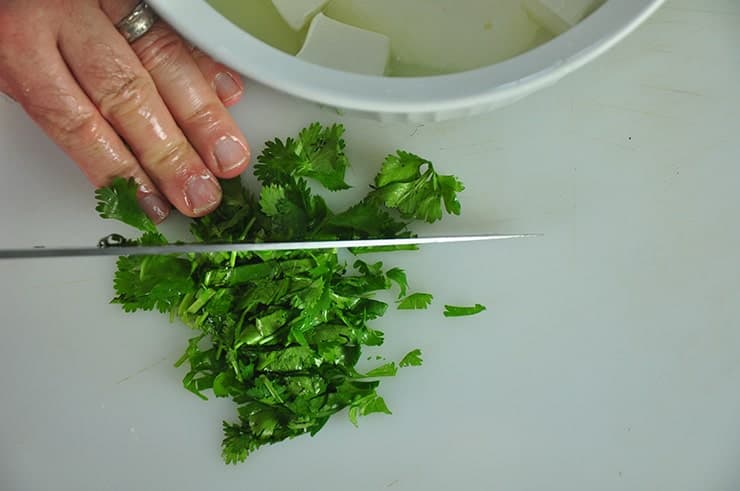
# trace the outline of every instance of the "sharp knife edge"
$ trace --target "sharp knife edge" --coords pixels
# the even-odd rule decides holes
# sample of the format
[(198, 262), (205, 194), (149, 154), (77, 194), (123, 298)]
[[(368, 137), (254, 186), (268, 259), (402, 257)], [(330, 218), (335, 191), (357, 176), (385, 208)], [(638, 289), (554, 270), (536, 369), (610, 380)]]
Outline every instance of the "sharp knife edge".
[(297, 242), (248, 243), (188, 244), (173, 244), (158, 246), (121, 246), (117, 245), (102, 247), (37, 247), (21, 249), (0, 249), (0, 259), (10, 259), (68, 257), (146, 255), (227, 252), (252, 252), (306, 250), (345, 248), (440, 244), (539, 237), (542, 234), (483, 234), (477, 235), (435, 236), (429, 237), (317, 241)]

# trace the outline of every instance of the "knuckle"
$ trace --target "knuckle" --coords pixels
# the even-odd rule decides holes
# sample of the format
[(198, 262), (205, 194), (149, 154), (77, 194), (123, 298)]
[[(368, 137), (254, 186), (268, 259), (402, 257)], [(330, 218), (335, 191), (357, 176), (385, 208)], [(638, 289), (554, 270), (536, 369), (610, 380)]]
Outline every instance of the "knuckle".
[(111, 77), (101, 91), (97, 99), (96, 104), (99, 108), (101, 112), (106, 118), (125, 115), (134, 112), (143, 105), (143, 104), (155, 89), (152, 81), (140, 75), (132, 73), (122, 73)]
[(190, 45), (190, 53), (193, 58), (199, 63), (208, 62), (212, 62), (211, 57), (194, 45)]
[(143, 66), (150, 72), (169, 69), (177, 66), (182, 62), (183, 56), (189, 55), (188, 47), (181, 37), (174, 32), (168, 29), (153, 29), (137, 46), (137, 54)]
[(181, 124), (186, 131), (209, 132), (217, 128), (221, 125), (223, 109), (220, 105), (213, 102), (210, 102), (200, 105), (184, 118)]
[(143, 160), (154, 175), (157, 175), (161, 178), (163, 174), (170, 176), (183, 176), (189, 173), (190, 165), (192, 161), (192, 150), (188, 142), (184, 140), (177, 140), (163, 148), (154, 151)]
[(71, 108), (67, 105), (60, 105), (48, 104), (44, 105), (32, 104), (25, 108), (34, 118), (50, 135), (58, 144), (67, 149), (76, 149), (94, 145), (100, 130), (96, 115), (93, 111), (77, 108), (77, 110)]

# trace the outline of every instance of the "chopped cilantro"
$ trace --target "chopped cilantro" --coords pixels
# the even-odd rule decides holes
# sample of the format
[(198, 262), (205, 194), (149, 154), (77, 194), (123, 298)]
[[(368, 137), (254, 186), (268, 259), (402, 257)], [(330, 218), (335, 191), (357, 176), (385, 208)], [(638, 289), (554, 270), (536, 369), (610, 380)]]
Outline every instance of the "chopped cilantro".
[(144, 212), (140, 209), (137, 199), (137, 186), (133, 178), (127, 180), (121, 177), (117, 177), (113, 181), (110, 186), (96, 190), (95, 195), (97, 202), (96, 210), (102, 218), (118, 220), (142, 231), (152, 233), (157, 233), (157, 229), (155, 225)]
[[(156, 310), (179, 319), (195, 332), (177, 366), (186, 365), (183, 387), (205, 400), (209, 394), (232, 399), (236, 407), (234, 420), (223, 423), (222, 455), (226, 463), (242, 462), (259, 447), (306, 434), (315, 435), (333, 415), (347, 407), (350, 420), (356, 426), (359, 417), (374, 413), (391, 413), (378, 391), (379, 377), (395, 376), (398, 368), (421, 365), (421, 350), (410, 351), (399, 363), (389, 362), (361, 374), (356, 368), (364, 346), (382, 346), (384, 334), (369, 324), (386, 313), (389, 305), (372, 297), (375, 293), (398, 286), (399, 309), (427, 308), (433, 296), (417, 292), (407, 297), (408, 281), (403, 269), (357, 260), (348, 268), (334, 250), (257, 253), (242, 252), (120, 257), (114, 279), (115, 301), (127, 311)], [(438, 175), (430, 162), (412, 154), (400, 151), (385, 160), (369, 194), (358, 204), (336, 213), (309, 187), (309, 179), (331, 190), (348, 189), (344, 176), (349, 163), (344, 153), (343, 126), (323, 127), (317, 123), (301, 131), (297, 138), (268, 142), (254, 170), (263, 187), (257, 197), (244, 188), (238, 178), (222, 182), (223, 198), (219, 209), (190, 223), (193, 238), (203, 242), (256, 242), (369, 238), (409, 237), (408, 220), (437, 221), (443, 216), (443, 209), (452, 214), (461, 213), (457, 195), (464, 187), (455, 177)], [(133, 243), (150, 244), (168, 243), (148, 217), (137, 207), (135, 182), (117, 178), (111, 186), (96, 191), (100, 216), (120, 220), (145, 233)], [(355, 253), (399, 249), (360, 248)]]
[(426, 293), (414, 293), (404, 298), (399, 302), (398, 307), (399, 310), (420, 310), (427, 309), (431, 303), (433, 299), (433, 295)]
[(445, 309), (444, 314), (445, 317), (458, 317), (475, 315), (482, 312), (486, 310), (486, 307), (480, 304), (477, 304), (473, 306), (459, 306), (445, 305)]
[(404, 357), (399, 363), (399, 367), (418, 366), (422, 366), (421, 350), (415, 349), (404, 356)]

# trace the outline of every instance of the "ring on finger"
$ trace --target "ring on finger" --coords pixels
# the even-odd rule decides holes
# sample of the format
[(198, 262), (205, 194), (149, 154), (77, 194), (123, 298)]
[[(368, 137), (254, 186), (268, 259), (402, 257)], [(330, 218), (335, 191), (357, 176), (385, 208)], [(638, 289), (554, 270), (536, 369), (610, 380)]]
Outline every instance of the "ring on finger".
[(115, 26), (129, 43), (132, 43), (143, 36), (150, 30), (157, 20), (156, 14), (146, 2), (142, 1), (135, 6), (133, 10)]

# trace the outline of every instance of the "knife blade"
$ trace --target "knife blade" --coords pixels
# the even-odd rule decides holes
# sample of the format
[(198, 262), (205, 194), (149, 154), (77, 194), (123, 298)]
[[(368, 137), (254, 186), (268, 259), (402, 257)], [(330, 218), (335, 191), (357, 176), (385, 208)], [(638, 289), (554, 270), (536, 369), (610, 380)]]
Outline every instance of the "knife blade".
[(482, 234), (480, 235), (458, 235), (376, 239), (339, 240), (293, 242), (239, 243), (192, 243), (149, 246), (127, 245), (106, 245), (103, 239), (97, 247), (52, 247), (38, 246), (30, 248), (0, 249), (0, 259), (19, 259), (42, 258), (114, 256), (228, 252), (255, 252), (305, 250), (371, 247), (405, 246), (473, 242), (493, 240), (505, 240), (536, 237), (542, 234)]

